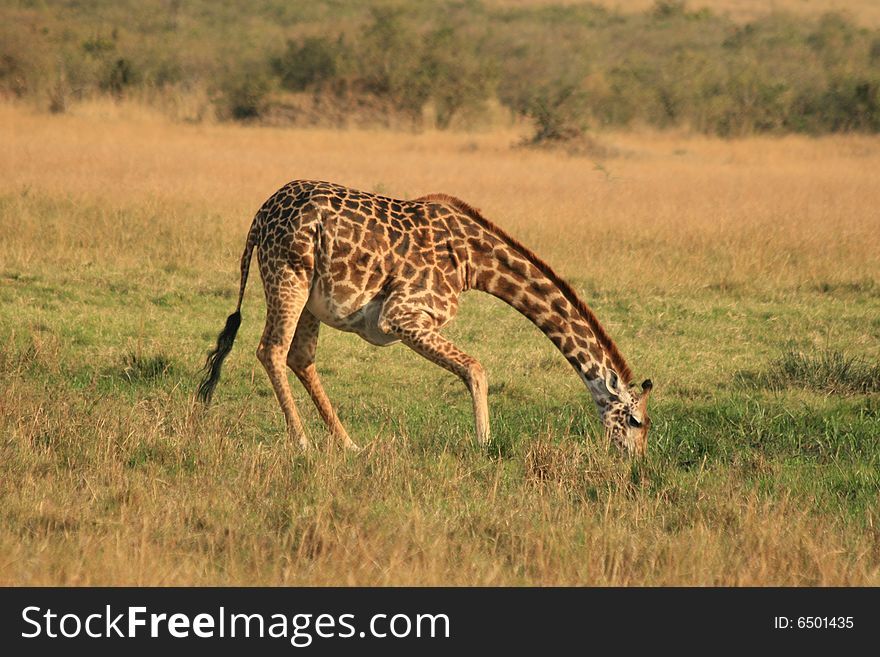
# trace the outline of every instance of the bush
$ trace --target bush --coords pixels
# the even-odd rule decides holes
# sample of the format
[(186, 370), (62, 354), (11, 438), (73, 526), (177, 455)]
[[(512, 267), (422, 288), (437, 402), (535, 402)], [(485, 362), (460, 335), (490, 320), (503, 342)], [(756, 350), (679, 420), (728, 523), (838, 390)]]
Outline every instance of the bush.
[(784, 125), (786, 114), (784, 97), (787, 87), (785, 82), (771, 77), (754, 61), (741, 61), (731, 65), (720, 87), (714, 114), (710, 113), (708, 119), (713, 131), (722, 136), (740, 136), (758, 132), (766, 132), (778, 129)]
[(422, 50), (418, 36), (404, 20), (402, 9), (385, 7), (372, 8), (372, 20), (362, 31), (356, 52), (359, 86), (368, 93), (387, 98), (397, 110), (417, 120), (430, 96), (430, 80), (427, 72), (422, 66)]
[(572, 84), (560, 84), (546, 87), (527, 97), (519, 108), (522, 113), (533, 120), (535, 124), (535, 132), (531, 141), (536, 144), (557, 141), (565, 141), (583, 136), (587, 128), (585, 113), (585, 95)]
[(265, 113), (268, 106), (268, 99), (271, 88), (267, 75), (259, 67), (249, 66), (227, 73), (220, 86), (219, 93), (215, 100), (220, 118), (230, 118), (236, 120), (248, 120), (258, 118)]
[(686, 3), (682, 0), (657, 0), (648, 12), (653, 18), (661, 20), (681, 17), (686, 15)]
[(500, 100), (516, 113), (533, 121), (535, 131), (531, 139), (534, 144), (569, 140), (584, 135), (591, 113), (591, 102), (600, 96), (588, 92), (590, 78), (589, 72), (590, 66), (584, 53), (570, 53), (558, 44), (540, 40), (532, 42), (520, 51), (519, 56), (529, 64), (509, 58), (504, 67), (498, 89)]
[(805, 125), (814, 133), (827, 130), (834, 132), (845, 131), (866, 131), (875, 132), (880, 131), (880, 77), (873, 79), (843, 77), (845, 78), (831, 81), (828, 88), (819, 94), (813, 95), (805, 95), (802, 99), (802, 113)]
[[(683, 0), (658, 0), (648, 11), (626, 14), (588, 4), (519, 3), (515, 6), (450, 0), (382, 6), (322, 0), (291, 6), (275, 2), (246, 8), (222, 3), (175, 4), (170, 16), (133, 0), (118, 0), (96, 13), (88, 2), (65, 4), (63, 30), (54, 11), (37, 4), (27, 9), (0, 8), (0, 93), (19, 96), (50, 94), (52, 107), (61, 112), (69, 102), (96, 92), (117, 96), (138, 88), (174, 85), (187, 90), (213, 88), (219, 116), (252, 119), (264, 115), (273, 85), (296, 92), (314, 91), (314, 107), (333, 107), (335, 118), (368, 106), (371, 117), (421, 119), (430, 106), (441, 129), (461, 114), (477, 112), (492, 94), (514, 113), (535, 122), (535, 141), (559, 141), (582, 134), (587, 125), (624, 126), (638, 122), (658, 127), (685, 126), (703, 132), (732, 136), (761, 132), (880, 131), (880, 30), (857, 26), (843, 14), (829, 14), (814, 20), (776, 12), (743, 24), (705, 10), (691, 11)], [(320, 121), (328, 113), (316, 111), (308, 120)]]
[(39, 75), (41, 70), (49, 66), (46, 50), (27, 35), (16, 29), (16, 25), (10, 24), (4, 25), (0, 19), (0, 94), (9, 94), (20, 98), (34, 92), (39, 86)]
[(453, 26), (444, 26), (429, 34), (426, 40), (420, 66), (428, 83), (429, 96), (435, 107), (436, 123), (439, 128), (447, 128), (455, 116), (463, 111), (479, 109), (488, 97), (492, 75), (487, 65), (481, 62), (467, 42)]
[(438, 127), (447, 127), (456, 115), (466, 110), (478, 108), (488, 96), (491, 76), (488, 65), (481, 61), (473, 45), (452, 25), (446, 24), (425, 33), (419, 33), (406, 20), (402, 9), (374, 8), (369, 22), (362, 30), (353, 52), (354, 64), (353, 84), (356, 90), (388, 100), (396, 110), (418, 121), (429, 102), (433, 103)]
[(30, 84), (29, 85), (27, 66), (16, 53), (7, 52), (0, 52), (0, 90), (8, 92), (18, 97), (22, 97), (28, 92)]
[(112, 94), (117, 97), (122, 95), (123, 91), (139, 82), (140, 76), (132, 62), (128, 58), (121, 57), (114, 60), (105, 68), (105, 72), (99, 83), (101, 89)]
[(285, 52), (280, 56), (273, 59), (271, 64), (273, 71), (278, 78), (282, 87), (291, 91), (302, 91), (312, 87), (319, 87), (323, 84), (334, 79), (339, 71), (337, 61), (344, 48), (342, 38), (335, 41), (324, 37), (310, 37), (300, 43), (288, 41)]

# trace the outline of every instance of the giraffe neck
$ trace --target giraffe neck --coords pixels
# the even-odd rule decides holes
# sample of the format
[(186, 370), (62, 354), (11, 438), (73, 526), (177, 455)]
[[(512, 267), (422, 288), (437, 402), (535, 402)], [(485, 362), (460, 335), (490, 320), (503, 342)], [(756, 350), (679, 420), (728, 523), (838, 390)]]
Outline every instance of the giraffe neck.
[(471, 241), (471, 287), (492, 294), (512, 306), (536, 325), (560, 351), (582, 379), (592, 396), (601, 417), (611, 398), (606, 383), (613, 371), (621, 378), (624, 385), (630, 381), (631, 372), (620, 354), (590, 309), (577, 296), (570, 286), (559, 278), (550, 268), (527, 249), (504, 234), (494, 236), (490, 231), (483, 240)]

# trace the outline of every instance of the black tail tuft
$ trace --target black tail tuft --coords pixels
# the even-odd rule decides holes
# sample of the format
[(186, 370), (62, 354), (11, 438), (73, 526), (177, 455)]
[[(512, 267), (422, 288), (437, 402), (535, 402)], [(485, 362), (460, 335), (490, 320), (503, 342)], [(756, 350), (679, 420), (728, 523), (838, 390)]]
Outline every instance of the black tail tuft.
[(224, 328), (218, 337), (216, 348), (209, 354), (204, 368), (207, 372), (198, 389), (198, 398), (205, 403), (209, 403), (212, 397), (213, 392), (219, 380), (222, 364), (232, 347), (241, 322), (241, 312), (237, 311), (228, 317)]

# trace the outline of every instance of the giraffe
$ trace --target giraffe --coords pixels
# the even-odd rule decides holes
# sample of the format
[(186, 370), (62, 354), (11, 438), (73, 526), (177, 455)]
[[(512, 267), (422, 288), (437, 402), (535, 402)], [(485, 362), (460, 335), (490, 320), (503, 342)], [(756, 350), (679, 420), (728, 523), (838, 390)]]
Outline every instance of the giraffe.
[(399, 342), (460, 377), (471, 393), (477, 438), (484, 446), (490, 439), (487, 374), (479, 362), (441, 335), (441, 330), (457, 315), (459, 294), (475, 288), (500, 298), (528, 318), (552, 341), (578, 374), (594, 400), (608, 441), (630, 455), (645, 454), (650, 421), (645, 406), (653, 385), (647, 379), (637, 388), (629, 366), (590, 308), (544, 261), (464, 201), (444, 194), (433, 194), (412, 200), (398, 200), (325, 182), (298, 180), (283, 186), (262, 205), (251, 224), (242, 258), (238, 303), (209, 355), (198, 395), (203, 402), (210, 402), (224, 360), (231, 349), (241, 321), (241, 310), (252, 254), (255, 248), (266, 299), (267, 319), (256, 353), (267, 373), (285, 417), (288, 435), (304, 449), (310, 449), (285, 373), (288, 366), (304, 386), (329, 429), (347, 448), (358, 449), (341, 423), (324, 390), (314, 364), (320, 324), (356, 334), (373, 345), (385, 346)]

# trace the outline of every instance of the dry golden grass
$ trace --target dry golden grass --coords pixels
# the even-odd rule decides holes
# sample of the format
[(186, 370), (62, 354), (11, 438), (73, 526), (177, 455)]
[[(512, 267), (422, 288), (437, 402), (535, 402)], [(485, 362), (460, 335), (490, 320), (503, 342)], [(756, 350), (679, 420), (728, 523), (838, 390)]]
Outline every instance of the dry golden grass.
[[(718, 473), (705, 472), (712, 486), (667, 485), (659, 495), (633, 484), (616, 457), (575, 446), (547, 448), (543, 457), (561, 469), (543, 481), (526, 472), (524, 485), (513, 492), (503, 484), (509, 464), (440, 454), (430, 469), (412, 458), (405, 445), (388, 443), (370, 451), (354, 464), (334, 449), (305, 464), (291, 448), (280, 444), (236, 446), (213, 440), (209, 446), (175, 445), (172, 459), (198, 452), (198, 471), (182, 480), (148, 471), (132, 473), (111, 443), (99, 446), (88, 475), (71, 468), (64, 477), (38, 468), (3, 500), (8, 520), (18, 531), (0, 534), (1, 584), (130, 585), (670, 585), (693, 584), (734, 586), (787, 585), (877, 585), (877, 534), (858, 535), (835, 522), (811, 517), (810, 511), (787, 499), (762, 500), (732, 480), (717, 481)], [(217, 474), (233, 457), (236, 473), (218, 482)], [(666, 496), (679, 496), (680, 511), (673, 510)], [(143, 437), (143, 428), (130, 428)]]
[[(739, 22), (747, 22), (774, 12), (784, 12), (814, 18), (829, 12), (841, 12), (850, 15), (860, 24), (868, 26), (880, 26), (880, 5), (874, 0), (686, 0), (686, 7), (690, 10), (706, 8), (717, 14), (726, 15)], [(656, 5), (657, 0), (588, 0), (591, 4), (595, 4), (624, 13), (631, 13), (647, 11)], [(503, 7), (553, 6), (585, 4), (585, 0), (487, 0), (487, 5)]]
[[(0, 172), (4, 191), (34, 190), (81, 200), (94, 199), (115, 208), (184, 204), (192, 216), (210, 217), (210, 226), (172, 219), (176, 228), (204, 233), (218, 231), (223, 244), (236, 250), (256, 208), (278, 187), (293, 178), (325, 179), (394, 196), (413, 197), (431, 192), (446, 192), (463, 198), (546, 256), (565, 276), (587, 276), (631, 289), (741, 285), (755, 289), (812, 284), (845, 276), (853, 280), (875, 275), (880, 261), (880, 236), (878, 232), (880, 141), (869, 136), (754, 138), (737, 142), (678, 134), (636, 133), (603, 135), (600, 140), (619, 155), (611, 158), (567, 157), (557, 152), (512, 148), (521, 137), (516, 131), (464, 134), (429, 132), (414, 134), (368, 131), (292, 130), (221, 125), (177, 126), (139, 107), (99, 102), (54, 119), (7, 106), (0, 108), (0, 135), (5, 147)], [(30, 233), (20, 228), (9, 238), (25, 259), (42, 227), (35, 222)], [(126, 250), (106, 254), (99, 239), (93, 246), (101, 257), (126, 258)], [(196, 265), (214, 254), (192, 252)]]
[[(178, 125), (133, 105), (92, 104), (54, 118), (12, 105), (0, 109), (0, 584), (565, 584), (880, 585), (880, 537), (876, 523), (877, 394), (843, 400), (803, 391), (781, 394), (737, 391), (729, 382), (738, 369), (759, 367), (782, 344), (835, 346), (877, 360), (877, 282), (880, 277), (880, 142), (874, 137), (714, 139), (671, 133), (604, 134), (597, 137), (614, 156), (599, 159), (517, 147), (518, 130), (475, 134), (305, 131), (220, 125)], [(240, 251), (252, 214), (283, 182), (300, 177), (326, 179), (406, 198), (437, 191), (461, 196), (531, 246), (584, 291), (635, 366), (657, 381), (651, 460), (633, 470), (582, 429), (592, 410), (564, 361), (511, 310), (474, 295), (451, 331), (454, 339), (485, 361), (493, 384), (490, 399), (503, 454), (489, 458), (472, 447), (470, 408), (460, 384), (402, 349), (378, 350), (325, 330), (318, 365), (347, 425), (367, 449), (353, 458), (332, 446), (307, 459), (282, 440), (281, 416), (253, 356), (262, 314), (259, 286), (252, 277), (241, 336), (227, 366), (215, 406), (205, 413), (190, 402), (199, 362), (234, 303)], [(314, 442), (324, 445), (325, 435), (301, 390), (294, 391)], [(836, 299), (822, 285), (850, 290)]]

